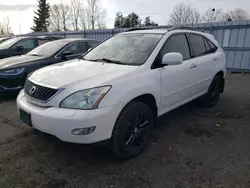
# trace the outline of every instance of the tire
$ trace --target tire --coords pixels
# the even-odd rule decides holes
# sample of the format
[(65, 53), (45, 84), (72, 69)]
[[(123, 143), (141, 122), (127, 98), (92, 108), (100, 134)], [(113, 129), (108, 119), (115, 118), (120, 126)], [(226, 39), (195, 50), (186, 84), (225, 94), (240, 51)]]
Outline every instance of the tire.
[(219, 99), (220, 95), (223, 90), (223, 81), (221, 76), (216, 75), (212, 81), (208, 90), (206, 94), (202, 97), (201, 98), (202, 105), (206, 107), (212, 107), (216, 105)]
[(124, 159), (128, 159), (136, 156), (143, 152), (147, 147), (151, 137), (153, 129), (155, 123), (153, 114), (149, 106), (141, 102), (137, 101), (133, 101), (126, 105), (119, 115), (114, 128), (111, 139), (111, 146), (112, 150), (117, 157)]

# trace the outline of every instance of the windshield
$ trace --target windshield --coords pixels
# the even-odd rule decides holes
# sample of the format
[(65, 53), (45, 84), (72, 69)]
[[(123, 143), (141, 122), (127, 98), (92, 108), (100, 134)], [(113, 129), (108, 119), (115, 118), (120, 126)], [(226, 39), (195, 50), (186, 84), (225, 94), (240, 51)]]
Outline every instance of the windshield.
[(84, 56), (85, 61), (86, 60), (92, 61), (99, 60), (103, 60), (109, 63), (114, 63), (119, 62), (123, 64), (130, 65), (140, 65), (144, 64), (162, 37), (162, 35), (158, 34), (131, 34), (127, 33), (129, 34), (123, 34), (117, 35), (106, 41), (95, 48)]
[(11, 47), (19, 41), (22, 39), (20, 38), (14, 38), (10, 39), (6, 41), (4, 41), (4, 42), (0, 44), (0, 49), (7, 49)]
[(68, 44), (68, 42), (66, 41), (51, 41), (53, 42), (49, 42), (42, 45), (29, 52), (27, 55), (40, 56), (44, 56), (48, 57), (53, 55), (54, 54), (59, 50), (64, 47), (64, 46)]

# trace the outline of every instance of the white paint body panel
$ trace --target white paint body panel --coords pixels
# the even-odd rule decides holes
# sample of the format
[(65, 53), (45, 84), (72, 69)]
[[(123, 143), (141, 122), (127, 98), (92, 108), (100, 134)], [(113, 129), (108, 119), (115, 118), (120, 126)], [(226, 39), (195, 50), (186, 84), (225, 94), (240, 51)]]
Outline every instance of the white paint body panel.
[[(158, 116), (176, 108), (206, 93), (213, 78), (220, 71), (226, 72), (226, 61), (224, 53), (212, 36), (198, 32), (207, 37), (219, 47), (216, 53), (195, 58), (185, 61), (179, 65), (167, 66), (155, 69), (151, 69), (151, 65), (168, 37), (175, 33), (192, 32), (184, 30), (174, 30), (166, 33), (156, 47), (146, 62), (140, 66), (132, 66), (102, 63), (98, 62), (90, 62), (82, 60), (75, 60), (43, 68), (33, 73), (28, 79), (38, 84), (55, 88), (65, 88), (62, 92), (58, 94), (46, 103), (41, 103), (28, 98), (22, 90), (17, 99), (17, 107), (31, 114), (32, 122), (35, 129), (54, 135), (64, 141), (78, 143), (93, 143), (111, 138), (112, 132), (118, 115), (127, 103), (137, 97), (144, 94), (150, 94), (154, 96), (158, 110)], [(112, 88), (101, 101), (98, 109), (92, 110), (79, 110), (59, 108), (60, 102), (73, 93), (77, 91), (106, 85), (110, 85)], [(72, 129), (90, 127), (96, 125), (96, 129), (92, 134), (84, 136), (75, 136), (71, 134)], [(131, 33), (141, 32), (146, 33), (146, 31), (134, 31)], [(163, 30), (157, 30), (159, 34)], [(218, 60), (214, 61), (215, 57)]]

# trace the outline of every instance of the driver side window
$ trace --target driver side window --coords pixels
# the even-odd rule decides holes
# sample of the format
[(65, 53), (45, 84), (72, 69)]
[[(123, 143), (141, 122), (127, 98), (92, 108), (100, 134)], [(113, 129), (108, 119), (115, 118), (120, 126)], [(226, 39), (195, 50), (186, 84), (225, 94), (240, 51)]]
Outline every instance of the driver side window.
[(182, 54), (184, 60), (186, 60), (190, 59), (190, 51), (186, 36), (185, 34), (179, 34), (177, 35), (171, 36), (164, 45), (160, 53), (160, 58), (162, 59), (163, 56), (168, 53), (173, 52), (177, 52)]

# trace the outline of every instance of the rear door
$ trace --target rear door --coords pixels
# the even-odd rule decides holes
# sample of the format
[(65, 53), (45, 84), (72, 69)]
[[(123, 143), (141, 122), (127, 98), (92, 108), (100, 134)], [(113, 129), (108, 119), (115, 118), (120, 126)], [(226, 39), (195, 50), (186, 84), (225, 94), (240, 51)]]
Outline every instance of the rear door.
[(191, 54), (193, 61), (194, 66), (193, 69), (194, 69), (193, 73), (196, 78), (195, 81), (195, 85), (194, 89), (196, 93), (202, 93), (206, 92), (210, 84), (213, 77), (214, 68), (215, 68), (213, 63), (215, 56), (209, 51), (211, 50), (209, 45), (202, 35), (190, 33), (188, 36), (189, 41), (191, 49)]

